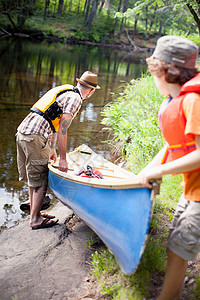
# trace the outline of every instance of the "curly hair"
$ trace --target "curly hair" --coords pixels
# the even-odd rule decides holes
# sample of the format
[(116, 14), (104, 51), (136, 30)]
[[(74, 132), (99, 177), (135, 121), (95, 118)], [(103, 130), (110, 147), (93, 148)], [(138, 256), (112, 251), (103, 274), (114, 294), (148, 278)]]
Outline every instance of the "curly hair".
[(174, 83), (182, 85), (197, 75), (198, 71), (197, 68), (188, 69), (180, 67), (177, 66), (171, 63), (167, 63), (159, 59), (150, 57), (146, 59), (146, 60), (148, 67), (148, 71), (153, 75), (160, 77), (164, 74), (166, 75), (165, 80), (169, 83)]

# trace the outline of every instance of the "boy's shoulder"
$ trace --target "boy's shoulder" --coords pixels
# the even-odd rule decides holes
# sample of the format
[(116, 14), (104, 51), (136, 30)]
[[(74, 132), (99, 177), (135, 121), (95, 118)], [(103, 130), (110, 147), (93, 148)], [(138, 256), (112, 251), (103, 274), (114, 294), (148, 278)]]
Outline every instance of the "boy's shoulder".
[(184, 98), (183, 103), (189, 102), (193, 102), (200, 101), (200, 93), (192, 92), (188, 93), (187, 93)]
[(182, 106), (183, 106), (183, 109), (185, 116), (188, 116), (192, 114), (193, 116), (196, 115), (196, 116), (200, 114), (200, 94), (192, 92), (193, 93), (188, 93), (184, 98)]

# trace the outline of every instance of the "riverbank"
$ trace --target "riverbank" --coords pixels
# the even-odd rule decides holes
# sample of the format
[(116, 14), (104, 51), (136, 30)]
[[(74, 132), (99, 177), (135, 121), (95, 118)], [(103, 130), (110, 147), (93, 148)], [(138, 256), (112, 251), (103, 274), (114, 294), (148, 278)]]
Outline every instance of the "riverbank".
[(123, 30), (119, 33), (119, 28), (112, 29), (112, 26), (108, 28), (101, 23), (107, 23), (107, 20), (101, 21), (90, 31), (87, 30), (87, 26), (83, 25), (84, 22), (83, 15), (70, 15), (63, 16), (55, 15), (57, 16), (50, 15), (44, 20), (42, 15), (31, 15), (24, 25), (23, 29), (17, 29), (17, 27), (12, 26), (6, 17), (2, 15), (2, 19), (0, 23), (0, 38), (9, 37), (16, 37), (25, 39), (29, 39), (40, 42), (44, 40), (48, 42), (74, 44), (114, 48), (115, 49), (125, 49), (129, 51), (139, 52), (139, 53), (148, 51), (154, 48), (158, 35), (139, 29), (136, 33), (132, 27), (128, 27), (128, 25), (124, 25)]
[(76, 218), (71, 210), (59, 203), (49, 212), (55, 214), (59, 220), (59, 224), (53, 227), (39, 230), (31, 230), (28, 223), (28, 219), (20, 222), (17, 226), (4, 230), (0, 235), (0, 299), (5, 300), (15, 299), (16, 300), (25, 300), (29, 299), (34, 300), (42, 299), (63, 300), (98, 299), (110, 299), (109, 297), (100, 295), (100, 288), (93, 289), (94, 281), (90, 275), (90, 259), (91, 251), (87, 246), (87, 242), (92, 232), (87, 225)]
[(96, 42), (88, 40), (82, 40), (75, 37), (70, 36), (70, 34), (66, 33), (64, 38), (55, 33), (50, 35), (40, 30), (27, 30), (23, 32), (7, 31), (6, 29), (0, 28), (0, 38), (13, 37), (27, 39), (40, 42), (45, 40), (49, 42), (58, 43), (56, 42), (62, 43), (93, 46), (105, 47), (122, 50), (125, 49), (129, 51), (133, 51), (138, 54), (152, 52), (155, 44), (156, 38), (151, 38), (145, 41), (144, 38), (144, 34), (140, 34), (135, 37), (133, 42), (126, 30), (123, 31), (121, 40), (116, 40), (111, 43), (108, 41)]

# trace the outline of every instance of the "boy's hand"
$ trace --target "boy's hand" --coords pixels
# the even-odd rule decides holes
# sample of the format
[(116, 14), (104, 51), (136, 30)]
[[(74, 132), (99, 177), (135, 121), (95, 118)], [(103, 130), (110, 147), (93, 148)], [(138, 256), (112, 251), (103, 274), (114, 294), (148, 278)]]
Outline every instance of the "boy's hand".
[(137, 178), (139, 182), (140, 183), (148, 187), (148, 188), (152, 188), (152, 184), (150, 182), (151, 179), (161, 178), (163, 174), (162, 173), (162, 165), (161, 165), (153, 167), (144, 169), (137, 175)]

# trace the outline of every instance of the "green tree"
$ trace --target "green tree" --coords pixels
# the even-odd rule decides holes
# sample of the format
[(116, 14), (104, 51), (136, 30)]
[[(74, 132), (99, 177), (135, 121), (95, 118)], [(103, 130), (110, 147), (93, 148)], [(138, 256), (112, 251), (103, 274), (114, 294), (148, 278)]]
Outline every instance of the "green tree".
[(200, 34), (200, 0), (190, 0), (192, 1), (187, 0), (189, 1), (184, 1), (184, 4), (185, 2), (187, 6), (195, 21), (197, 25), (199, 32), (199, 36)]
[(35, 4), (35, 0), (1, 0), (1, 4), (3, 9), (3, 12), (2, 13), (6, 15), (13, 26), (15, 30), (19, 30), (19, 31), (23, 30), (27, 17), (31, 15)]
[(196, 24), (200, 35), (200, 0), (171, 0), (173, 1), (165, 0), (147, 0), (143, 1), (139, 0), (134, 3), (133, 8), (127, 10), (125, 14), (128, 16), (139, 16), (145, 18), (146, 26), (147, 28), (147, 20), (152, 20), (152, 16), (155, 21), (159, 21), (159, 28), (158, 35), (161, 35), (163, 30), (163, 25), (166, 29), (165, 23), (166, 24), (170, 17), (171, 21), (179, 19), (180, 14), (185, 14), (186, 7)]

